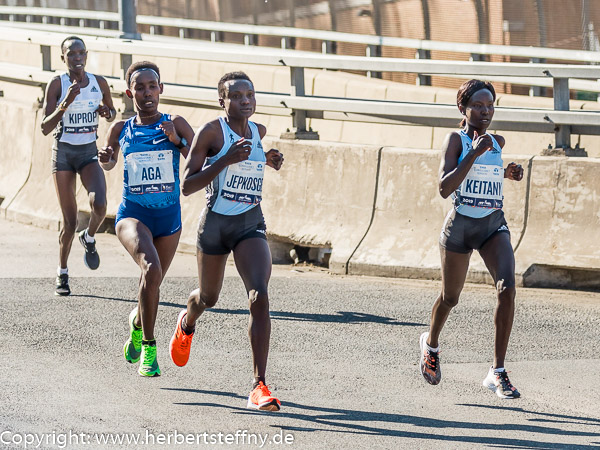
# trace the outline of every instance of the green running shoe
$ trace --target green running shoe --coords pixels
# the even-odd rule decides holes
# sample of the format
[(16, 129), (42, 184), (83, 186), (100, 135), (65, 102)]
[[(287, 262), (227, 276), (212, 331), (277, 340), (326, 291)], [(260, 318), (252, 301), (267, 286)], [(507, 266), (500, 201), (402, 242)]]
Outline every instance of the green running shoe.
[(142, 329), (137, 329), (134, 327), (134, 323), (138, 310), (137, 305), (131, 312), (128, 320), (130, 331), (130, 336), (124, 345), (124, 355), (126, 360), (130, 363), (134, 363), (139, 362), (142, 348), (142, 342), (143, 334)]
[(153, 377), (160, 376), (160, 369), (158, 365), (156, 353), (157, 352), (156, 345), (142, 344), (141, 361), (138, 372), (142, 376)]

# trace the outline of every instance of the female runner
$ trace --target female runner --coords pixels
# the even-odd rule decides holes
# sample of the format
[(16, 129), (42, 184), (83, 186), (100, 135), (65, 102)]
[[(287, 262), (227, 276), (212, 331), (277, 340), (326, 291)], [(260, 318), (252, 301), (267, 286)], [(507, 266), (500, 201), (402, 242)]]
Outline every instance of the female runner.
[(98, 153), (104, 170), (111, 170), (116, 163), (120, 148), (125, 160), (123, 199), (116, 216), (116, 234), (123, 245), (141, 269), (138, 304), (129, 315), (130, 335), (124, 346), (124, 359), (133, 364), (141, 359), (138, 373), (143, 376), (160, 376), (160, 369), (157, 361), (154, 328), (159, 300), (159, 288), (175, 253), (181, 232), (179, 165), (180, 156), (186, 157), (189, 150), (188, 143), (193, 139), (193, 130), (184, 118), (158, 112), (159, 98), (163, 91), (159, 69), (155, 64), (148, 62), (138, 62), (131, 65), (126, 73), (127, 95), (133, 99), (137, 114), (126, 121), (115, 122), (109, 131), (107, 145)]
[(218, 83), (219, 101), (227, 117), (208, 122), (195, 136), (186, 166), (183, 184), (184, 196), (206, 187), (208, 203), (200, 219), (197, 246), (197, 256), (200, 287), (190, 294), (186, 310), (180, 312), (170, 347), (171, 357), (176, 365), (183, 366), (187, 363), (196, 321), (207, 308), (215, 307), (222, 285), (228, 254), (233, 251), (236, 266), (247, 291), (250, 314), (248, 331), (252, 350), (254, 382), (247, 403), (249, 408), (273, 411), (280, 410), (280, 401), (272, 396), (265, 379), (271, 327), (269, 311), (268, 284), (271, 272), (271, 256), (266, 237), (266, 229), (260, 205), (265, 164), (279, 171), (283, 161), (282, 153), (274, 149), (264, 152), (261, 142), (266, 133), (266, 127), (249, 121), (256, 108), (254, 85), (242, 71), (225, 74)]
[(482, 384), (504, 399), (518, 398), (520, 394), (510, 381), (504, 367), (507, 348), (513, 322), (515, 298), (515, 260), (508, 227), (504, 217), (502, 188), (504, 178), (519, 181), (523, 178), (523, 168), (511, 161), (504, 170), (501, 154), (505, 143), (503, 136), (487, 134), (494, 112), (495, 90), (490, 83), (472, 79), (460, 87), (457, 96), (457, 105), (463, 117), (461, 124), (462, 130), (450, 133), (444, 142), (439, 179), (440, 194), (445, 198), (452, 196), (454, 205), (446, 218), (440, 238), (442, 277), (442, 290), (432, 309), (430, 331), (423, 333), (420, 338), (420, 371), (428, 383), (436, 385), (441, 381), (441, 376), (438, 339), (451, 309), (457, 305), (465, 281), (472, 250), (478, 250), (495, 282), (496, 292), (494, 362)]

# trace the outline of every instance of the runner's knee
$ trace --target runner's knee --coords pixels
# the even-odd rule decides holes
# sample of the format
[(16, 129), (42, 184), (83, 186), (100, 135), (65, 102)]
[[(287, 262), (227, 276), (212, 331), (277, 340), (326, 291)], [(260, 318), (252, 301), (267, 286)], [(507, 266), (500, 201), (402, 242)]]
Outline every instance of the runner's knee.
[(158, 289), (162, 281), (162, 269), (159, 263), (145, 261), (141, 264), (142, 276), (142, 282), (147, 289)]
[(199, 293), (196, 297), (198, 304), (206, 308), (211, 308), (215, 306), (218, 300), (218, 295), (213, 294)]
[(445, 304), (446, 306), (450, 308), (454, 308), (458, 304), (459, 300), (459, 296), (457, 295), (443, 293), (441, 297), (441, 303)]
[(62, 234), (65, 235), (72, 235), (75, 233), (77, 224), (77, 219), (76, 215), (72, 215), (68, 214), (70, 215), (63, 215)]
[(511, 302), (514, 301), (516, 294), (516, 289), (513, 281), (512, 284), (509, 280), (499, 279), (496, 285), (496, 290), (499, 301), (503, 302), (507, 301)]
[(105, 196), (102, 195), (90, 194), (90, 204), (91, 208), (95, 214), (99, 216), (103, 216), (106, 214), (107, 204)]
[(266, 308), (267, 312), (268, 310), (269, 304), (267, 292), (266, 288), (264, 289), (253, 289), (249, 291), (248, 296), (250, 307), (250, 311), (251, 313), (259, 311)]

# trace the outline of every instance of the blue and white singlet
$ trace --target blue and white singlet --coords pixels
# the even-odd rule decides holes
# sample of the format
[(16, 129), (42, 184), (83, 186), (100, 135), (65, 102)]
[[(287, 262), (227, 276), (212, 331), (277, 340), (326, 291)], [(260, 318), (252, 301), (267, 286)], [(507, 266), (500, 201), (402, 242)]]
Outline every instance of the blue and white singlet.
[[(464, 180), (459, 187), (452, 195), (456, 211), (462, 215), (474, 218), (481, 218), (490, 214), (495, 210), (503, 208), (503, 187), (504, 175), (502, 155), (502, 149), (493, 136), (490, 135), (493, 143), (493, 148), (476, 158), (474, 163)], [(458, 161), (459, 165), (472, 148), (472, 140), (465, 131), (461, 129), (460, 134), (462, 145), (462, 151)]]
[[(99, 122), (99, 115), (97, 110), (101, 103), (103, 98), (102, 92), (95, 76), (86, 72), (89, 82), (85, 88), (81, 88), (80, 92), (75, 99), (68, 107), (63, 115), (57, 136), (58, 141), (74, 145), (81, 145), (95, 142), (97, 138), (97, 130)], [(60, 76), (61, 86), (61, 95), (58, 102), (59, 105), (66, 97), (69, 86), (72, 84), (68, 73), (65, 73)]]
[(149, 125), (139, 125), (135, 123), (136, 116), (132, 117), (126, 121), (119, 137), (119, 142), (124, 158), (124, 179), (123, 198), (147, 208), (163, 208), (179, 203), (180, 190), (179, 169), (180, 151), (169, 139), (160, 127), (162, 122), (171, 120), (171, 116), (163, 113), (159, 120)]
[[(250, 155), (248, 160), (227, 166), (206, 188), (208, 204), (208, 208), (216, 213), (226, 215), (237, 215), (245, 213), (259, 204), (262, 198), (262, 188), (264, 171), (266, 164), (266, 159), (257, 125), (252, 122), (248, 122), (252, 136), (251, 141), (252, 145)], [(218, 117), (223, 133), (224, 145), (216, 155), (206, 158), (203, 169), (213, 164), (219, 159), (224, 156), (233, 144), (242, 138), (232, 130), (223, 117)]]

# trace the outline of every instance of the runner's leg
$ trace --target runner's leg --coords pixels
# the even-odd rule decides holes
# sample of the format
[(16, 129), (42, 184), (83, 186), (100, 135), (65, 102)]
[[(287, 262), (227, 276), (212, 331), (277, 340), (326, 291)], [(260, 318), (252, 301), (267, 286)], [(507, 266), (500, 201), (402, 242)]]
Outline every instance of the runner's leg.
[(464, 285), (469, 264), (471, 253), (464, 254), (450, 251), (441, 246), (440, 247), (442, 274), (442, 290), (432, 309), (430, 329), (427, 343), (430, 347), (437, 348), (439, 336), (451, 310), (458, 303), (459, 297)]
[(70, 253), (71, 247), (77, 224), (77, 206), (75, 194), (76, 176), (75, 172), (67, 171), (56, 171), (53, 175), (57, 195), (63, 218), (59, 235), (59, 263), (61, 268), (67, 268), (68, 257)]
[(124, 218), (117, 223), (116, 233), (120, 241), (141, 269), (138, 299), (138, 316), (135, 323), (136, 327), (141, 324), (143, 331), (143, 339), (147, 341), (154, 339), (154, 327), (156, 319), (159, 299), (159, 290), (163, 275), (160, 257), (154, 244), (152, 235), (148, 227), (138, 220), (133, 218)]
[(516, 291), (515, 286), (515, 261), (509, 233), (500, 232), (493, 235), (480, 249), (480, 253), (495, 283), (497, 298), (497, 304), (494, 317), (495, 327), (494, 368), (503, 367), (513, 323)]
[(106, 195), (106, 183), (104, 174), (98, 163), (95, 161), (88, 164), (81, 169), (80, 175), (82, 183), (88, 194), (91, 213), (88, 228), (88, 236), (93, 237), (102, 223), (105, 217), (107, 204)]
[(271, 326), (269, 311), (268, 284), (271, 275), (272, 263), (270, 250), (266, 240), (259, 238), (250, 238), (240, 242), (234, 249), (234, 258), (237, 269), (243, 281), (248, 295), (250, 315), (248, 332), (252, 349), (255, 382), (265, 380), (266, 369), (269, 349)]

